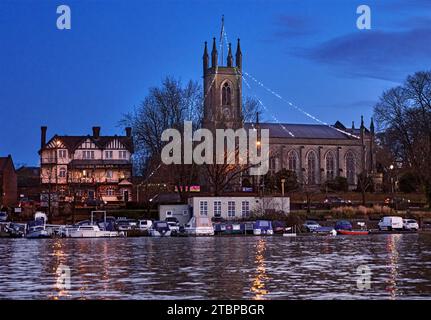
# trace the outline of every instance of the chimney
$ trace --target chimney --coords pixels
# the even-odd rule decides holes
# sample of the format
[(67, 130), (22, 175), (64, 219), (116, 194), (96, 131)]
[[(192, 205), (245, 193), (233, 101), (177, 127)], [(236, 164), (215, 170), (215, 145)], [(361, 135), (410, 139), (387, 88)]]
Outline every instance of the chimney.
[(132, 128), (130, 127), (126, 127), (125, 129), (126, 135), (127, 137), (131, 137), (132, 133)]
[(41, 126), (41, 150), (46, 144), (46, 140), (47, 126)]
[(100, 129), (102, 128), (98, 127), (94, 127), (92, 128), (93, 132), (93, 136), (96, 140), (97, 139), (100, 137)]

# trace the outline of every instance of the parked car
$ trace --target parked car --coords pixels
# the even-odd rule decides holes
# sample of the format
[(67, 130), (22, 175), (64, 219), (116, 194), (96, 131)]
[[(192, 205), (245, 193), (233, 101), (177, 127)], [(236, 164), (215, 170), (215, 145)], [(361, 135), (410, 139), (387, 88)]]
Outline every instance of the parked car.
[(339, 220), (341, 221), (337, 221), (334, 228), (338, 231), (339, 230), (347, 230), (351, 231), (352, 229), (352, 225), (349, 221), (345, 220)]
[(413, 230), (417, 231), (419, 228), (418, 222), (416, 220), (412, 219), (403, 219), (403, 228), (406, 230)]
[(152, 224), (152, 220), (138, 220), (137, 228), (141, 230), (149, 230), (151, 228)]
[(118, 219), (116, 223), (117, 229), (119, 231), (129, 231), (133, 229), (133, 227), (129, 220), (122, 220), (118, 221)]
[(0, 212), (0, 221), (7, 221), (8, 215), (6, 212)]
[(387, 231), (396, 230), (402, 230), (403, 228), (403, 221), (402, 217), (394, 216), (387, 216), (385, 217), (384, 217), (379, 221), (378, 226), (379, 230), (389, 230)]
[(346, 200), (336, 196), (329, 196), (325, 198), (323, 203), (328, 207), (333, 207), (340, 206), (351, 205), (351, 201), (350, 200)]
[(322, 227), (315, 221), (307, 220), (309, 221), (306, 221), (303, 225), (303, 226), (306, 230), (306, 231), (310, 232), (314, 232), (317, 228)]
[(385, 199), (384, 204), (389, 206), (398, 210), (407, 210), (410, 206), (410, 199), (403, 198), (397, 197), (389, 197)]

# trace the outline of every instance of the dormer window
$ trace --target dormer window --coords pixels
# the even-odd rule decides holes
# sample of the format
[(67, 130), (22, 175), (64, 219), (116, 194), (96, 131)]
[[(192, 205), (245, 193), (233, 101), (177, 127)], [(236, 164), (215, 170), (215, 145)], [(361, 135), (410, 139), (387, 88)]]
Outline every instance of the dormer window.
[(225, 82), (222, 88), (222, 106), (231, 105), (231, 89), (228, 83), (229, 82)]

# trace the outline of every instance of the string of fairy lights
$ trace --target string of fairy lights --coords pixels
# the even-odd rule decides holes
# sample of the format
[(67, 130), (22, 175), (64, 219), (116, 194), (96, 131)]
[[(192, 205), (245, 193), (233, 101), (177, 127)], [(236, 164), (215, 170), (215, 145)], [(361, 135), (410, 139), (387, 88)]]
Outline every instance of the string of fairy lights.
[[(249, 89), (253, 91), (250, 85), (244, 76), (245, 75), (255, 83), (274, 96), (280, 100), (285, 103), (290, 107), (298, 111), (314, 121), (344, 134), (348, 136), (357, 139), (361, 139), (358, 136), (344, 130), (335, 127), (325, 122), (314, 116), (300, 107), (296, 104), (282, 97), (281, 95), (264, 84), (249, 73), (245, 71), (241, 71), (241, 76), (244, 82)], [(257, 96), (256, 94), (253, 94), (263, 108), (270, 113), (270, 115), (276, 123), (280, 125), (284, 131), (288, 132), (291, 137), (294, 137), (293, 133), (288, 130), (277, 118), (274, 114), (269, 111), (268, 109)], [(226, 29), (223, 24), (222, 30), (225, 41), (227, 47), (228, 45), (228, 38), (227, 34)]]
[[(242, 78), (248, 89), (252, 92), (254, 97), (262, 108), (269, 114), (276, 124), (280, 125), (280, 127), (292, 137), (296, 137), (293, 133), (287, 129), (285, 125), (275, 116), (257, 95), (252, 88), (246, 77), (275, 97), (292, 108), (303, 114), (307, 117), (320, 124), (321, 124), (355, 139), (361, 139), (358, 136), (329, 124), (306, 111), (293, 102), (286, 99), (274, 90), (267, 86), (262, 82), (257, 79), (247, 71), (239, 71), (237, 76)], [(218, 46), (220, 51), (223, 52), (223, 43), (224, 41), (228, 51), (228, 43), (229, 45), (226, 29), (223, 22)], [(215, 82), (216, 78), (214, 76), (204, 95), (202, 102), (202, 108)], [(146, 180), (147, 180), (153, 176), (161, 166), (160, 163), (149, 175)], [(219, 64), (217, 62), (215, 70), (216, 75), (218, 72)], [(251, 122), (252, 127), (255, 129), (254, 123)]]

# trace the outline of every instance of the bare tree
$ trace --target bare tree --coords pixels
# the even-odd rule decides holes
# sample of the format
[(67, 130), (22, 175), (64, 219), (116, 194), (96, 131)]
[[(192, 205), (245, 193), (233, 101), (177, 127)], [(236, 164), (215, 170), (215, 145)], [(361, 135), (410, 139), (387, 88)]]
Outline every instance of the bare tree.
[(425, 72), (418, 72), (408, 77), (403, 85), (391, 89), (383, 93), (374, 109), (375, 116), (381, 130), (385, 132), (387, 139), (387, 146), (393, 153), (395, 158), (401, 162), (405, 168), (411, 169), (418, 177), (423, 187), (429, 204), (431, 203), (431, 167), (429, 164), (431, 157), (431, 71)]
[[(136, 152), (134, 157), (135, 167), (142, 176), (148, 178), (156, 169), (158, 174), (151, 177), (162, 177), (177, 187), (177, 191), (184, 202), (188, 195), (188, 188), (196, 178), (197, 174), (197, 166), (193, 164), (178, 164), (166, 165), (162, 164), (160, 156), (163, 148), (166, 143), (161, 140), (163, 131), (171, 128), (183, 132), (184, 121), (192, 121), (194, 131), (201, 126), (203, 113), (202, 96), (202, 91), (200, 86), (196, 82), (190, 81), (183, 86), (181, 82), (170, 77), (166, 77), (163, 81), (161, 86), (150, 88), (149, 92), (141, 104), (131, 113), (126, 114), (120, 122), (123, 126), (125, 124), (133, 128), (133, 135)], [(145, 183), (150, 183), (152, 179), (147, 179)]]

